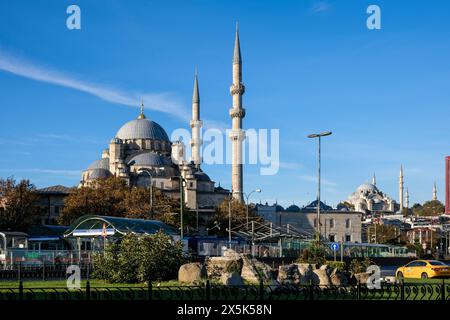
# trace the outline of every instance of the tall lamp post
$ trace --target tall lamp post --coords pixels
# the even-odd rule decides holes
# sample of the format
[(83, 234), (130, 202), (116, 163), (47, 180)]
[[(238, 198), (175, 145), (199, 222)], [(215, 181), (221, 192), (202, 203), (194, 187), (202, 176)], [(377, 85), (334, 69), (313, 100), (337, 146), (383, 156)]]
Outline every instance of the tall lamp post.
[(317, 219), (316, 232), (316, 240), (320, 242), (320, 207), (321, 197), (320, 199), (321, 191), (321, 138), (332, 134), (332, 132), (321, 132), (323, 133), (316, 134), (312, 134), (308, 135), (308, 138), (318, 138), (318, 184), (317, 205), (317, 216), (316, 221)]
[(244, 193), (244, 194), (246, 198), (246, 224), (248, 230), (249, 218), (249, 199), (251, 195), (251, 194), (256, 193), (254, 192), (260, 193), (262, 190), (258, 188), (250, 192), (248, 195)]
[[(148, 174), (148, 175), (150, 179), (149, 187), (150, 193), (150, 216), (152, 219), (153, 215), (153, 190), (152, 192), (153, 184), (153, 177), (150, 169), (146, 168), (141, 168), (137, 171), (140, 172)], [(159, 170), (164, 170), (164, 167), (160, 167)]]
[(179, 179), (180, 187), (180, 229), (180, 239), (183, 240), (184, 236), (184, 229), (183, 231), (184, 225), (184, 221), (183, 204), (184, 200), (183, 189), (183, 184), (185, 180), (181, 175), (175, 177)]

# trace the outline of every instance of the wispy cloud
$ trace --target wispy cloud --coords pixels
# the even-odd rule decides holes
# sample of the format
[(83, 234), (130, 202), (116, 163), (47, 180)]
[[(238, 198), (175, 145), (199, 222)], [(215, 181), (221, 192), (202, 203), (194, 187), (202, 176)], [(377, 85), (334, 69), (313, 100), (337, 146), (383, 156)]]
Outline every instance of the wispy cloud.
[(328, 2), (324, 1), (317, 1), (315, 2), (314, 2), (311, 8), (311, 11), (314, 13), (318, 13), (327, 11), (331, 9), (331, 5)]
[(303, 164), (299, 163), (291, 162), (286, 162), (280, 161), (279, 163), (279, 167), (285, 169), (292, 170), (299, 169), (303, 168)]
[(51, 169), (31, 168), (26, 168), (22, 169), (0, 169), (0, 172), (9, 173), (28, 173), (49, 174), (62, 175), (71, 176), (80, 176), (82, 171), (80, 170), (59, 170)]
[[(317, 183), (317, 176), (307, 175), (301, 175), (300, 178), (301, 179), (305, 181), (310, 182)], [(321, 178), (321, 184), (328, 187), (333, 187), (337, 186), (337, 183), (326, 179)]]
[(185, 121), (189, 120), (189, 115), (181, 103), (173, 94), (169, 93), (133, 92), (128, 92), (115, 88), (81, 80), (75, 77), (52, 69), (37, 65), (23, 59), (16, 58), (9, 54), (4, 52), (0, 52), (0, 70), (31, 79), (69, 88), (90, 94), (106, 101), (118, 104), (135, 107), (139, 106), (141, 98), (145, 100), (145, 108), (169, 114)]

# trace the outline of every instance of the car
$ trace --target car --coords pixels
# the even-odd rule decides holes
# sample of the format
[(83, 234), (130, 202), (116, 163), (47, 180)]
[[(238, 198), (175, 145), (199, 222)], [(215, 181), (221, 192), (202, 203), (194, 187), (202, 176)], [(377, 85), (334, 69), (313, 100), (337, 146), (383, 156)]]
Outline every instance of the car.
[(434, 278), (445, 278), (450, 277), (450, 266), (440, 261), (436, 260), (416, 260), (411, 262), (406, 265), (401, 267), (396, 270), (396, 275), (397, 279), (410, 278), (419, 278), (423, 279)]

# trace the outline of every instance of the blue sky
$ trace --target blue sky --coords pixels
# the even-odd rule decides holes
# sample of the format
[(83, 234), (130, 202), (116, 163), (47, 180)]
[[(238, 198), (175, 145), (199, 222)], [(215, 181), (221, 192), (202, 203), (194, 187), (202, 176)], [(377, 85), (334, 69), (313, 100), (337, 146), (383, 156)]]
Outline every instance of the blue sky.
[[(308, 133), (330, 130), (334, 133), (323, 142), (323, 199), (335, 206), (375, 173), (379, 188), (398, 200), (398, 175), (400, 164), (404, 166), (406, 183), (413, 203), (431, 199), (433, 181), (437, 181), (439, 199), (444, 197), (444, 156), (450, 154), (450, 89), (450, 3), (446, 1), (352, 1), (135, 1), (12, 1), (0, 0), (0, 177), (30, 178), (39, 187), (56, 184), (73, 185), (78, 183), (81, 171), (97, 158), (123, 123), (136, 117), (139, 97), (145, 96), (148, 116), (162, 125), (168, 132), (188, 125), (184, 120), (190, 111), (194, 68), (198, 65), (203, 117), (212, 124), (229, 125), (231, 66), (235, 21), (239, 20), (245, 86), (244, 105), (247, 111), (244, 128), (280, 128), (280, 172), (274, 176), (260, 176), (258, 165), (245, 166), (245, 192), (261, 187), (264, 193), (252, 196), (252, 200), (304, 205), (316, 197), (316, 143), (306, 138)], [(373, 31), (366, 29), (366, 9), (370, 3), (380, 5), (382, 12), (382, 29)], [(211, 177), (225, 187), (230, 187), (230, 165), (213, 165), (204, 168)], [(72, 3), (81, 7), (81, 30), (67, 30), (66, 25), (66, 9)]]

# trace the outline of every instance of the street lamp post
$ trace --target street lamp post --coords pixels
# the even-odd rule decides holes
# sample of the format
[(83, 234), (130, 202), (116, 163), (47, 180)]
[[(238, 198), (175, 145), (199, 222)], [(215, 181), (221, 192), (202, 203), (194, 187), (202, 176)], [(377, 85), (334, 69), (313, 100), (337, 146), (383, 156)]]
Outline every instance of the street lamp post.
[(184, 237), (184, 229), (183, 231), (184, 226), (184, 222), (183, 203), (183, 197), (184, 199), (183, 192), (183, 183), (185, 180), (181, 175), (179, 176), (175, 176), (179, 179), (180, 187), (180, 239), (182, 240)]
[(251, 194), (255, 192), (260, 193), (262, 190), (258, 188), (250, 192), (248, 195), (244, 193), (244, 194), (246, 197), (246, 226), (248, 230), (249, 218), (249, 199), (251, 195)]
[(321, 132), (323, 133), (316, 134), (312, 134), (308, 135), (308, 138), (318, 138), (318, 183), (317, 204), (317, 216), (316, 235), (317, 241), (320, 241), (320, 209), (321, 181), (321, 138), (325, 136), (328, 136), (332, 134), (332, 132)]
[[(149, 187), (150, 193), (150, 218), (152, 218), (153, 214), (153, 189), (152, 191), (153, 185), (153, 177), (151, 173), (150, 169), (146, 168), (141, 168), (137, 171), (142, 172), (148, 174), (148, 175), (150, 179)], [(163, 166), (159, 168), (159, 170), (164, 170)]]

